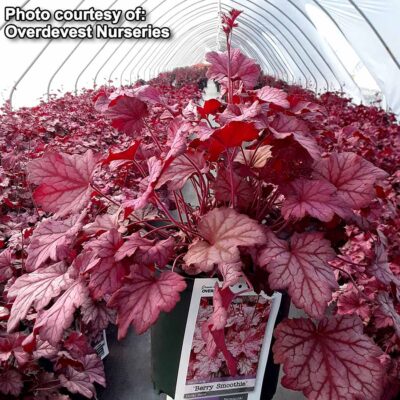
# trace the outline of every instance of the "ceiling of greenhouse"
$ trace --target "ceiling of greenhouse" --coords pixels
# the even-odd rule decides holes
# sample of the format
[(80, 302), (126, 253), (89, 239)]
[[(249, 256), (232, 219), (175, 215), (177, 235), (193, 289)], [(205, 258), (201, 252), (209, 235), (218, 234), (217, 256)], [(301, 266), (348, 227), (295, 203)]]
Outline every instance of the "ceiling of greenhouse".
[[(81, 10), (94, 9), (123, 11), (141, 6), (147, 13), (147, 21), (126, 21), (123, 17), (115, 26), (143, 26), (150, 25), (171, 28), (172, 37), (167, 39), (10, 39), (5, 37), (5, 29), (13, 20), (5, 21), (5, 12), (0, 18), (0, 44), (2, 52), (0, 67), (0, 95), (2, 100), (11, 100), (13, 107), (30, 106), (49, 95), (107, 84), (120, 85), (130, 84), (140, 78), (147, 80), (163, 71), (203, 62), (205, 53), (212, 50), (224, 50), (223, 37), (220, 31), (219, 13), (234, 8), (244, 11), (240, 19), (232, 44), (258, 61), (265, 73), (292, 83), (297, 83), (319, 92), (330, 90), (343, 90), (357, 102), (370, 102), (378, 95), (387, 109), (400, 114), (400, 47), (398, 22), (400, 18), (400, 0), (140, 0), (24, 0), (3, 0), (4, 7), (19, 7), (23, 10), (32, 10), (38, 7), (52, 11), (58, 9)], [(53, 22), (51, 26), (87, 26), (88, 22)], [(23, 27), (37, 26), (45, 22), (13, 22)]]

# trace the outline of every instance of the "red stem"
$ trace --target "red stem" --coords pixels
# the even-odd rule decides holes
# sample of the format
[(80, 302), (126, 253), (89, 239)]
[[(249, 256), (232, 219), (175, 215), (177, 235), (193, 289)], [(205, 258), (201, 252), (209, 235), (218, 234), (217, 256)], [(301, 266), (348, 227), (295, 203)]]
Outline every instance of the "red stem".
[(120, 208), (121, 206), (122, 205), (118, 203), (110, 197), (101, 192), (102, 191), (93, 184), (90, 184), (90, 185), (92, 188), (94, 190), (101, 196), (108, 200), (110, 202)]
[(231, 76), (231, 43), (230, 41), (231, 33), (228, 33), (227, 36), (227, 42), (228, 62), (228, 103), (231, 104), (233, 103), (233, 92)]
[(230, 155), (228, 149), (226, 151), (228, 155), (228, 160), (230, 177), (231, 195), (231, 204), (232, 208), (235, 208), (236, 207), (235, 200), (235, 189), (234, 185), (233, 168), (233, 159), (235, 152), (234, 150)]
[[(180, 202), (175, 192), (173, 192), (174, 197), (180, 221), (182, 225), (184, 224), (184, 220), (183, 220), (181, 207)], [(187, 213), (186, 215), (187, 219), (188, 219)]]
[(361, 290), (358, 286), (351, 274), (339, 267), (334, 266), (330, 264), (332, 268), (339, 270), (339, 271), (348, 276), (353, 284), (353, 285), (359, 293), (361, 297), (362, 297), (369, 302), (372, 300), (366, 296)]
[(163, 229), (173, 228), (177, 228), (176, 225), (170, 224), (169, 225), (165, 225), (152, 229), (154, 230), (149, 231), (144, 235), (142, 236), (144, 237), (148, 236), (154, 233), (158, 232)]
[(158, 140), (155, 135), (153, 135), (151, 128), (149, 126), (145, 120), (144, 119), (144, 123), (152, 139), (160, 151), (161, 154), (163, 151), (161, 146)]

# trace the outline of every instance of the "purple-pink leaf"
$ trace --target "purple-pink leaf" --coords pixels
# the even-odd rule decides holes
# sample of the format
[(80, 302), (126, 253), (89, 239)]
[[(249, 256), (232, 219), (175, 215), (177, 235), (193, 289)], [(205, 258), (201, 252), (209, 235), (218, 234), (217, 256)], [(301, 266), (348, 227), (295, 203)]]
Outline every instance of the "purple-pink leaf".
[(82, 281), (78, 280), (73, 283), (56, 301), (48, 310), (43, 311), (39, 314), (34, 327), (35, 332), (38, 332), (41, 339), (49, 342), (51, 345), (56, 346), (62, 338), (64, 332), (72, 323), (75, 310), (82, 305), (88, 296), (86, 285)]
[(106, 113), (112, 120), (112, 124), (116, 129), (129, 135), (132, 135), (141, 131), (144, 126), (144, 119), (148, 114), (148, 108), (145, 102), (136, 97), (125, 95), (121, 95), (110, 102), (108, 109)]
[(148, 85), (144, 85), (137, 88), (133, 89), (133, 92), (136, 97), (141, 100), (145, 102), (147, 102), (151, 104), (156, 104), (161, 102), (160, 91), (156, 88)]
[(235, 48), (231, 52), (231, 56), (230, 63), (229, 62), (228, 52), (211, 52), (206, 54), (206, 60), (212, 65), (208, 68), (207, 77), (218, 81), (222, 81), (228, 77), (228, 64), (230, 64), (231, 74), (231, 79), (235, 81), (240, 80), (246, 89), (252, 89), (257, 83), (260, 72), (260, 68), (255, 62), (255, 61), (242, 54), (240, 50)]
[(275, 88), (268, 86), (264, 86), (256, 92), (259, 99), (266, 102), (272, 103), (284, 108), (289, 108), (290, 104), (288, 100), (287, 99), (287, 93), (280, 89)]
[(194, 174), (199, 171), (202, 173), (208, 173), (208, 168), (203, 153), (199, 152), (193, 153), (189, 152), (176, 158), (171, 163), (163, 172), (155, 188), (160, 188), (163, 184), (167, 183), (168, 189), (172, 191), (182, 189), (189, 178)]
[(261, 252), (259, 258), (260, 265), (265, 266), (270, 274), (269, 282), (272, 289), (287, 289), (295, 305), (305, 310), (310, 316), (318, 318), (323, 316), (327, 305), (332, 297), (332, 292), (338, 287), (332, 268), (327, 262), (335, 258), (335, 251), (330, 247), (330, 242), (323, 238), (323, 233), (294, 233), (289, 242), (277, 238), (271, 231), (268, 236), (268, 244)]
[(262, 146), (255, 150), (244, 149), (243, 152), (239, 152), (236, 157), (234, 161), (247, 166), (254, 168), (260, 168), (264, 167), (267, 162), (272, 156), (271, 150), (271, 146)]
[(12, 369), (6, 370), (3, 369), (0, 373), (0, 392), (5, 395), (19, 396), (23, 387), (23, 383), (21, 374), (17, 371)]
[(154, 156), (147, 160), (148, 167), (149, 171), (149, 175), (145, 178), (144, 182), (147, 184), (147, 188), (140, 196), (135, 199), (126, 201), (124, 204), (125, 207), (130, 207), (134, 210), (137, 210), (146, 207), (150, 201), (155, 187), (160, 176), (163, 170), (163, 162), (159, 159)]
[(149, 246), (142, 246), (135, 252), (134, 259), (135, 262), (142, 265), (150, 265), (155, 264), (159, 267), (164, 267), (170, 260), (174, 250), (175, 242), (173, 238), (169, 237), (168, 239), (157, 241), (150, 241), (153, 243)]
[(19, 333), (10, 334), (6, 336), (0, 336), (0, 362), (7, 362), (13, 355), (19, 366), (23, 366), (29, 361), (30, 355), (24, 350), (22, 346), (24, 341), (28, 336), (22, 334), (18, 332)]
[(240, 262), (240, 254), (238, 246), (252, 246), (264, 244), (266, 240), (263, 229), (257, 221), (253, 220), (246, 215), (241, 214), (230, 208), (219, 208), (211, 211), (202, 218), (198, 226), (199, 232), (205, 240), (197, 240), (189, 246), (188, 253), (184, 256), (184, 260), (187, 266), (193, 265), (202, 271), (207, 272), (211, 271), (216, 264), (225, 264)]
[(115, 257), (117, 261), (124, 259), (124, 258), (133, 256), (133, 261), (138, 264), (144, 265), (148, 265), (156, 264), (160, 267), (164, 267), (170, 260), (174, 249), (175, 242), (173, 238), (169, 237), (168, 239), (157, 241), (144, 238), (138, 233), (133, 233), (118, 250)]
[(177, 117), (170, 123), (168, 131), (168, 139), (167, 144), (170, 148), (165, 158), (166, 160), (178, 157), (182, 155), (186, 152), (188, 143), (188, 138), (192, 124), (188, 123), (181, 117)]
[(115, 253), (115, 257), (116, 261), (120, 261), (126, 257), (132, 257), (139, 248), (143, 248), (147, 250), (152, 247), (154, 241), (147, 239), (142, 237), (139, 232), (135, 232), (127, 238)]
[(224, 264), (220, 264), (218, 267), (221, 274), (223, 278), (223, 289), (228, 288), (226, 287), (232, 286), (239, 282), (240, 279), (243, 278), (244, 274), (242, 270), (242, 262), (238, 262), (236, 263)]
[(395, 329), (397, 335), (400, 339), (400, 316), (396, 310), (393, 303), (388, 294), (389, 293), (383, 292), (379, 292), (377, 296), (377, 300), (381, 311), (382, 311), (385, 316), (391, 318), (393, 321), (393, 325)]
[(356, 154), (349, 152), (331, 154), (328, 158), (324, 158), (315, 164), (315, 176), (325, 179), (337, 188), (339, 196), (353, 209), (359, 209), (368, 206), (374, 197), (374, 185), (377, 180), (386, 178), (388, 174)]
[(68, 253), (71, 244), (82, 226), (78, 223), (79, 217), (75, 215), (70, 218), (63, 221), (56, 221), (51, 219), (43, 220), (35, 230), (32, 236), (30, 244), (27, 249), (28, 256), (26, 262), (26, 268), (28, 272), (33, 271), (40, 267), (43, 263), (49, 259), (56, 261), (62, 260)]
[(86, 376), (87, 375), (91, 383), (97, 383), (105, 387), (106, 383), (103, 363), (97, 354), (89, 354), (80, 359), (83, 365), (83, 369)]
[(282, 207), (282, 214), (286, 220), (293, 218), (298, 219), (302, 218), (307, 215), (318, 219), (324, 222), (329, 222), (336, 214), (344, 218), (351, 215), (351, 210), (341, 198), (337, 196), (335, 187), (328, 182), (321, 180), (311, 180), (299, 179), (291, 183), (287, 191), (289, 193), (286, 197)]
[(337, 314), (342, 315), (349, 315), (356, 314), (360, 316), (364, 320), (368, 319), (371, 312), (368, 300), (360, 296), (359, 293), (352, 283), (348, 283), (344, 288), (342, 286), (340, 295), (337, 301)]
[(25, 318), (31, 306), (38, 312), (48, 305), (52, 298), (56, 297), (73, 282), (68, 273), (67, 266), (62, 262), (58, 263), (31, 273), (25, 274), (18, 278), (8, 291), (8, 298), (14, 300), (7, 326), (9, 332), (15, 329), (21, 320)]
[(13, 275), (13, 271), (11, 266), (12, 264), (12, 252), (11, 248), (7, 248), (9, 249), (3, 250), (0, 254), (0, 282), (2, 282), (6, 281), (12, 277)]
[(120, 224), (119, 221), (120, 212), (117, 212), (113, 214), (101, 214), (96, 216), (94, 222), (88, 224), (83, 227), (84, 232), (91, 235), (93, 234), (97, 234), (100, 232), (108, 231), (112, 229), (117, 229), (120, 233), (124, 233), (127, 228)]
[(216, 178), (212, 186), (214, 190), (216, 200), (224, 202), (227, 202), (231, 201), (232, 189), (233, 188), (235, 203), (238, 207), (242, 209), (246, 209), (249, 205), (254, 195), (254, 189), (251, 185), (249, 181), (242, 177), (241, 177), (234, 172), (231, 174), (226, 169), (220, 169)]
[(106, 91), (100, 91), (97, 96), (93, 99), (94, 103), (94, 107), (97, 112), (101, 112), (101, 113), (105, 112), (108, 108), (110, 101), (111, 101), (105, 92)]
[(275, 362), (283, 364), (283, 370), (285, 374), (282, 380), (282, 385), (289, 389), (302, 391), (309, 400), (374, 400), (379, 399), (382, 392), (384, 370), (378, 358), (382, 353), (372, 340), (363, 334), (363, 326), (361, 320), (354, 316), (339, 316), (330, 318), (324, 318), (315, 324), (309, 319), (297, 319), (283, 321), (275, 330), (274, 335), (276, 339), (273, 349)]
[(70, 392), (76, 394), (80, 394), (88, 398), (92, 398), (95, 391), (94, 385), (92, 384), (88, 375), (83, 372), (79, 372), (69, 366), (68, 365), (65, 375), (60, 375), (60, 382), (62, 386), (66, 388)]
[(32, 183), (39, 185), (33, 195), (35, 201), (42, 206), (43, 210), (56, 213), (56, 216), (64, 216), (70, 213), (76, 213), (80, 211), (87, 205), (91, 192), (90, 184), (95, 169), (100, 159), (99, 155), (94, 154), (90, 149), (85, 154), (81, 155), (76, 154), (72, 155), (61, 153), (47, 153), (41, 158), (30, 161), (27, 167), (28, 175), (28, 180)]
[(115, 256), (118, 250), (122, 245), (123, 243), (121, 235), (115, 228), (109, 231), (104, 233), (98, 238), (86, 244), (86, 249), (90, 249), (94, 254), (94, 259), (99, 259), (98, 263), (90, 263), (90, 269), (86, 269), (86, 272), (90, 273), (90, 277), (89, 288), (92, 294), (95, 299), (100, 299), (106, 294), (112, 294), (122, 286), (122, 280), (125, 275), (125, 268), (121, 263), (116, 261)]
[(132, 324), (138, 334), (145, 332), (157, 319), (161, 311), (168, 312), (173, 309), (180, 298), (179, 293), (183, 291), (187, 286), (183, 277), (173, 272), (164, 272), (157, 276), (151, 273), (147, 267), (135, 266), (132, 271), (131, 275), (126, 279), (126, 283), (111, 298), (107, 305), (117, 308), (118, 339), (121, 339), (126, 336), (129, 326)]
[(235, 296), (235, 294), (231, 291), (229, 287), (224, 288), (220, 288), (216, 281), (214, 288), (213, 305), (213, 313), (208, 322), (207, 322), (209, 326), (211, 331), (219, 330), (223, 330), (226, 325), (228, 317), (228, 311), (231, 303)]
[(367, 270), (370, 274), (374, 276), (381, 282), (388, 285), (392, 282), (398, 287), (400, 287), (400, 279), (394, 275), (390, 268), (388, 260), (388, 256), (386, 247), (381, 243), (375, 245), (375, 258), (369, 266), (368, 264)]
[(278, 114), (270, 124), (269, 128), (274, 135), (278, 139), (283, 139), (293, 135), (293, 139), (297, 141), (309, 154), (315, 161), (320, 159), (321, 150), (318, 145), (316, 141), (309, 133), (309, 129), (306, 123), (302, 120), (295, 117), (282, 114)]
[(82, 322), (90, 327), (92, 332), (96, 334), (104, 329), (106, 329), (110, 323), (115, 321), (115, 312), (106, 307), (106, 304), (103, 302), (93, 301), (89, 296), (81, 306)]

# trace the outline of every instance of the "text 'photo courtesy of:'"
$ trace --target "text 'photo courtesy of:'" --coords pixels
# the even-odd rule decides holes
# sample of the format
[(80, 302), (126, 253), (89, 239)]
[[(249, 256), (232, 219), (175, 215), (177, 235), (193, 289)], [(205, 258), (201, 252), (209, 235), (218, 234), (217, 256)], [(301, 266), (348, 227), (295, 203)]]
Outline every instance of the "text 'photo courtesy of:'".
[(0, 400), (399, 400), (400, 394), (400, 121), (400, 44), (399, 38), (400, 1), (396, 0), (53, 0), (2, 0), (0, 7), (0, 219)]

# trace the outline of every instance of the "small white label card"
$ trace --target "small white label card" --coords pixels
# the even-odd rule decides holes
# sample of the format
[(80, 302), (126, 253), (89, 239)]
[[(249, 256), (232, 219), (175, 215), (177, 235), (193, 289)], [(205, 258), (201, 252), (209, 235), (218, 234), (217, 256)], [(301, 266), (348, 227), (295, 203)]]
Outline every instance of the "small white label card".
[(237, 366), (237, 372), (236, 376), (231, 376), (223, 354), (220, 350), (214, 357), (210, 357), (207, 352), (207, 346), (202, 335), (202, 327), (211, 315), (213, 311), (213, 301), (214, 287), (218, 279), (195, 279), (180, 361), (176, 390), (175, 400), (194, 399), (221, 400), (259, 400), (274, 327), (281, 301), (281, 293), (275, 293), (271, 298), (263, 293), (258, 294), (250, 290), (245, 282), (241, 282), (230, 288), (236, 295), (228, 310), (228, 322), (225, 329), (225, 341), (228, 350), (236, 360)]
[(93, 346), (98, 355), (102, 360), (109, 354), (109, 350), (107, 341), (106, 332), (107, 331), (103, 330), (101, 337)]

